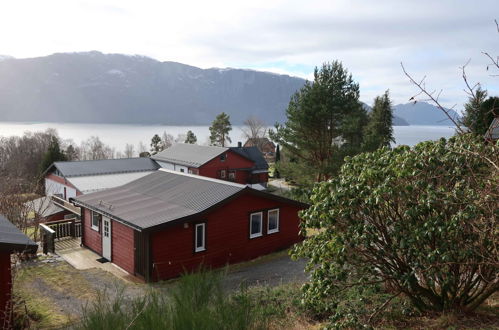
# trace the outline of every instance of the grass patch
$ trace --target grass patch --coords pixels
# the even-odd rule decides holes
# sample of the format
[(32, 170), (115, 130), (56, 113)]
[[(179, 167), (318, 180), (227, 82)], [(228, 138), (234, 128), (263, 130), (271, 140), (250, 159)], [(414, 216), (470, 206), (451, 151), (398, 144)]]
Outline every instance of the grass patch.
[(246, 290), (242, 290), (232, 295), (224, 292), (221, 281), (222, 277), (221, 272), (213, 272), (201, 271), (196, 273), (184, 275), (169, 291), (150, 291), (142, 297), (126, 299), (123, 294), (118, 294), (114, 300), (105, 295), (99, 295), (94, 304), (86, 308), (81, 322), (74, 327), (77, 329), (195, 329), (268, 329), (270, 318), (263, 306), (257, 304), (251, 299)]
[(23, 324), (27, 319), (31, 327), (40, 328), (59, 328), (64, 326), (71, 322), (73, 315), (68, 315), (62, 312), (60, 307), (50, 296), (46, 290), (56, 292), (79, 299), (94, 299), (96, 295), (88, 283), (77, 270), (64, 263), (41, 263), (39, 260), (36, 264), (17, 268), (15, 274), (13, 292), (16, 304), (16, 313)]

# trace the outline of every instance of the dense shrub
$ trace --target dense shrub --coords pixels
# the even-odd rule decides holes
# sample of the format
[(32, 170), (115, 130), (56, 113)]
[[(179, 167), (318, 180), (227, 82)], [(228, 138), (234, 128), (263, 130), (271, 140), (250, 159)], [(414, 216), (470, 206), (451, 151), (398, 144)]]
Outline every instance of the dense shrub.
[[(301, 214), (304, 220), (302, 231), (315, 233), (294, 249), (293, 256), (310, 258), (308, 269), (312, 274), (311, 281), (304, 286), (304, 302), (322, 316), (333, 316), (333, 323), (339, 324), (350, 316), (347, 308), (339, 308), (344, 294), (357, 287), (361, 298), (363, 291), (371, 291), (381, 287), (388, 294), (386, 301), (396, 296), (404, 296), (420, 311), (472, 311), (499, 288), (499, 267), (498, 252), (499, 182), (497, 146), (484, 144), (482, 138), (464, 134), (445, 140), (423, 142), (412, 148), (402, 146), (392, 150), (384, 149), (359, 155), (346, 161), (338, 177), (317, 185), (312, 196), (312, 206)], [(355, 321), (360, 324), (369, 322), (367, 311), (365, 315), (355, 315)]]
[(244, 289), (232, 295), (228, 295), (221, 286), (221, 274), (213, 272), (202, 271), (198, 273), (184, 275), (171, 290), (164, 289), (164, 291), (152, 290), (144, 296), (131, 299), (126, 299), (123, 294), (118, 294), (113, 300), (106, 295), (102, 295), (91, 305), (86, 308), (81, 322), (75, 328), (84, 329), (144, 329), (208, 329), (267, 329), (270, 315), (265, 312), (266, 306), (256, 305)]

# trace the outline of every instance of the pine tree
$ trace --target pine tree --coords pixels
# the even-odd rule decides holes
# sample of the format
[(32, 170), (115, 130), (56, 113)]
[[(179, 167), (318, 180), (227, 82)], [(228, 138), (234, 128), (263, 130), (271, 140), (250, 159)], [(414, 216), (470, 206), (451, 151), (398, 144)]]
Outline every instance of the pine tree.
[(281, 157), (280, 152), (280, 148), (279, 143), (276, 148), (275, 159), (275, 161), (276, 163), (280, 161)]
[(197, 140), (197, 138), (195, 134), (190, 130), (189, 130), (186, 135), (186, 138), (184, 143), (191, 144), (196, 144)]
[(159, 135), (157, 134), (155, 134), (151, 140), (151, 142), (150, 147), (151, 145), (150, 154), (153, 155), (154, 155), (163, 150), (163, 142)]
[(218, 115), (212, 123), (209, 129), (211, 134), (210, 139), (211, 145), (224, 147), (226, 145), (226, 141), (230, 143), (232, 142), (228, 134), (232, 129), (230, 121), (230, 116), (223, 112)]
[(78, 155), (78, 150), (71, 144), (66, 148), (65, 155), (68, 161), (78, 160), (79, 156)]
[[(313, 83), (307, 82), (304, 87), (293, 96), (286, 111), (287, 120), (284, 125), (276, 124), (276, 131), (269, 132), (271, 139), (279, 143), (290, 161), (295, 160), (293, 166), (287, 168), (294, 171), (295, 178), (306, 183), (312, 181), (321, 181), (329, 178), (339, 170), (345, 156), (359, 153), (363, 138), (362, 130), (367, 120), (367, 115), (359, 100), (359, 85), (353, 81), (352, 77), (339, 61), (335, 61), (331, 63), (324, 63), (320, 69), (315, 68)], [(282, 166), (282, 174), (286, 177), (289, 173), (284, 173), (286, 166)]]
[(395, 142), (393, 135), (393, 112), (388, 89), (382, 96), (377, 96), (374, 101), (374, 105), (370, 114), (367, 126), (365, 127), (363, 149), (367, 151), (373, 151), (384, 146), (389, 147), (391, 142)]
[(50, 142), (49, 146), (43, 157), (43, 158), (39, 166), (39, 170), (41, 174), (42, 173), (51, 165), (55, 162), (59, 161), (63, 161), (67, 160), (67, 159), (63, 152), (60, 148), (60, 144), (58, 139), (56, 136), (52, 136)]
[(499, 115), (499, 97), (489, 97), (487, 100), (487, 91), (480, 88), (478, 88), (474, 97), (470, 97), (468, 101), (464, 106), (465, 112), (461, 122), (466, 127), (472, 132), (483, 136), (487, 131), (495, 115)]

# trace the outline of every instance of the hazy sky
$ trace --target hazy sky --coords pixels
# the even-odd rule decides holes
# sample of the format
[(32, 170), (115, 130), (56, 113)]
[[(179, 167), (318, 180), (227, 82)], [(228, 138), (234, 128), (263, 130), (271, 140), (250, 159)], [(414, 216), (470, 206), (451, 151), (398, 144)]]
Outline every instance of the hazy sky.
[(441, 99), (448, 107), (456, 103), (459, 110), (466, 98), (459, 68), (469, 59), (468, 74), (471, 81), (478, 81), (493, 94), (499, 94), (499, 77), (490, 77), (491, 72), (486, 72), (487, 59), (481, 54), (482, 50), (499, 55), (499, 36), (493, 18), (499, 18), (499, 0), (435, 1), (408, 1), (404, 0), (376, 1), (281, 1), (277, 0), (225, 1), (194, 1), (100, 0), (92, 1), (60, 0), (1, 0), (0, 5), (0, 54), (9, 55), (19, 58), (40, 56), (61, 52), (98, 50), (107, 53), (141, 54), (163, 61), (175, 61), (204, 68), (213, 67), (251, 68), (311, 78), (314, 66), (336, 59), (341, 60), (360, 84), (362, 100), (370, 104), (374, 96), (389, 88), (395, 103), (406, 102), (416, 90), (408, 83), (400, 68), (401, 60), (416, 78), (426, 74), (429, 88), (444, 89)]

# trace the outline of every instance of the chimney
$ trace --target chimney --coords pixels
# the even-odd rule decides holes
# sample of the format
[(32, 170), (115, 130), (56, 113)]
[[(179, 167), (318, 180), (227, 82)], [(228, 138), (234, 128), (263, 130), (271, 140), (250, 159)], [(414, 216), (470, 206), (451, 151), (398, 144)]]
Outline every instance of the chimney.
[(238, 144), (238, 148), (242, 148), (242, 142), (239, 141)]

